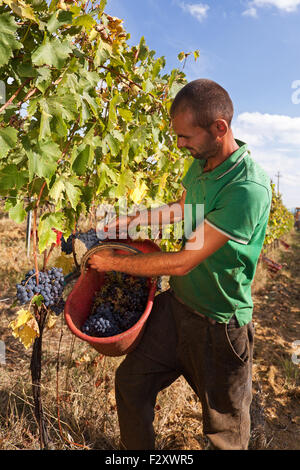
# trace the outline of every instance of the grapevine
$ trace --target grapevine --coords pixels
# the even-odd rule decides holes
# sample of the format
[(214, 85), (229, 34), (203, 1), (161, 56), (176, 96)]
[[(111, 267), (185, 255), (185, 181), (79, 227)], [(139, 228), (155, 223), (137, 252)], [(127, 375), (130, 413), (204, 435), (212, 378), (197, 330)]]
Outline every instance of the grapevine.
[[(32, 347), (31, 369), (36, 418), (39, 427), (41, 448), (48, 448), (48, 436), (43, 417), (41, 398), (41, 375), (42, 339), (51, 312), (58, 315), (64, 308), (62, 275), (53, 262), (53, 268), (48, 268), (57, 245), (61, 244), (62, 254), (70, 253), (74, 237), (78, 237), (88, 248), (96, 242), (94, 233), (84, 234), (76, 233), (79, 218), (88, 217), (92, 207), (108, 203), (117, 208), (121, 197), (128, 199), (128, 209), (142, 203), (146, 206), (178, 200), (181, 194), (180, 179), (187, 168), (185, 156), (177, 149), (176, 140), (169, 127), (169, 107), (176, 93), (187, 82), (184, 73), (178, 69), (165, 73), (165, 59), (149, 49), (143, 37), (136, 46), (128, 46), (129, 35), (124, 29), (122, 20), (105, 13), (106, 0), (48, 1), (23, 1), (0, 0), (0, 79), (6, 87), (6, 101), (0, 105), (0, 197), (5, 200), (5, 208), (10, 218), (19, 224), (32, 214), (32, 269), (24, 275), (17, 289), (17, 298), (22, 307), (11, 325), (14, 335), (22, 341), (25, 347)], [(39, 255), (42, 255), (43, 265), (39, 266)]]
[(270, 214), (264, 244), (264, 249), (271, 245), (274, 241), (279, 240), (283, 236), (290, 232), (293, 228), (294, 224), (294, 217), (292, 213), (285, 207), (282, 201), (282, 196), (275, 191), (275, 184), (272, 183), (272, 200)]

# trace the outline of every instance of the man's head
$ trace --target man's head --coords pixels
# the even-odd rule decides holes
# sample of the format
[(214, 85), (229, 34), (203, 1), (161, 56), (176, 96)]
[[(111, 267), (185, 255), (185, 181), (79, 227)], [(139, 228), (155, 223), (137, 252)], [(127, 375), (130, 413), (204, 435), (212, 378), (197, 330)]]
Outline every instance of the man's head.
[(231, 134), (231, 124), (234, 110), (233, 105), (228, 93), (219, 85), (213, 81), (205, 79), (200, 79), (191, 82), (182, 88), (176, 96), (172, 104), (170, 112), (173, 127), (178, 137), (178, 147), (188, 149), (194, 158), (203, 159), (208, 159), (214, 157), (219, 151), (229, 133)]

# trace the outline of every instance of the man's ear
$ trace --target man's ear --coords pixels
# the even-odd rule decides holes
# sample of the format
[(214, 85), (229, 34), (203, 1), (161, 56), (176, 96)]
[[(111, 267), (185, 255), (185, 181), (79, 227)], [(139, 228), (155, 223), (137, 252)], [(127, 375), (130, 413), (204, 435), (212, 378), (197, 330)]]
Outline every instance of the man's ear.
[(215, 121), (214, 122), (210, 127), (210, 131), (213, 135), (215, 138), (219, 138), (222, 139), (228, 132), (229, 128), (228, 124), (225, 120), (221, 119), (219, 119)]

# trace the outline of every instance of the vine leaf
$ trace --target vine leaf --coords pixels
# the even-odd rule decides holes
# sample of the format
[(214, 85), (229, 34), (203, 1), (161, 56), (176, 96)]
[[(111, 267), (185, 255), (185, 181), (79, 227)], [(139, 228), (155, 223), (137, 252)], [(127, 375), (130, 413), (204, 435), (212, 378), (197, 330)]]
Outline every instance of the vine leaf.
[(47, 29), (51, 34), (53, 33), (62, 26), (68, 24), (72, 24), (72, 19), (73, 13), (69, 11), (59, 10), (52, 14), (47, 24)]
[(140, 204), (145, 197), (149, 189), (144, 181), (142, 181), (137, 185), (130, 195), (130, 196), (132, 200), (135, 204)]
[(17, 318), (10, 323), (9, 325), (13, 332), (12, 333), (14, 337), (19, 338), (19, 339), (27, 350), (32, 344), (37, 336), (38, 337), (40, 333), (38, 324), (33, 314), (28, 310), (21, 308), (17, 313)]
[(34, 22), (39, 23), (39, 19), (35, 16), (34, 11), (31, 7), (23, 1), (21, 0), (16, 1), (14, 0), (4, 0), (4, 4), (5, 3), (10, 6), (10, 7), (14, 13), (22, 18), (26, 18)]
[(9, 190), (14, 188), (19, 189), (24, 185), (28, 178), (28, 174), (26, 170), (19, 171), (17, 165), (13, 164), (10, 164), (0, 170), (0, 186), (1, 190)]
[(81, 192), (79, 188), (75, 185), (69, 181), (66, 180), (65, 183), (65, 190), (68, 198), (70, 202), (73, 209), (75, 210), (77, 206), (80, 201), (81, 197)]
[(4, 13), (0, 15), (0, 67), (8, 63), (9, 59), (13, 56), (13, 51), (20, 49), (24, 46), (16, 39), (15, 35), (17, 28), (17, 26), (12, 16), (8, 13)]
[(49, 140), (50, 141), (38, 142), (33, 149), (28, 151), (29, 167), (29, 176), (31, 181), (34, 175), (36, 175), (49, 181), (54, 174), (56, 170), (57, 166), (57, 161), (61, 155), (59, 147), (56, 143)]
[(17, 141), (18, 131), (15, 129), (11, 127), (7, 127), (3, 129), (0, 128), (0, 158), (2, 158), (6, 156), (9, 150), (15, 147), (17, 143)]
[(58, 212), (54, 213), (49, 213), (43, 214), (40, 220), (38, 229), (39, 241), (39, 250), (41, 254), (47, 247), (53, 243), (56, 243), (56, 234), (53, 228), (63, 232), (64, 229), (63, 224), (63, 214)]
[(65, 62), (68, 57), (72, 52), (72, 48), (71, 48), (68, 40), (61, 41), (57, 38), (49, 39), (51, 38), (47, 37), (42, 45), (38, 47), (32, 55), (32, 62), (36, 65), (47, 65), (52, 66), (60, 70), (64, 66)]
[(70, 273), (74, 268), (74, 259), (72, 255), (67, 255), (63, 253), (60, 254), (55, 260), (55, 266), (58, 268), (62, 268), (64, 274), (66, 275)]
[(23, 204), (22, 202), (18, 202), (16, 205), (11, 207), (9, 211), (9, 217), (17, 223), (21, 223), (25, 220), (26, 214), (26, 212), (23, 206)]

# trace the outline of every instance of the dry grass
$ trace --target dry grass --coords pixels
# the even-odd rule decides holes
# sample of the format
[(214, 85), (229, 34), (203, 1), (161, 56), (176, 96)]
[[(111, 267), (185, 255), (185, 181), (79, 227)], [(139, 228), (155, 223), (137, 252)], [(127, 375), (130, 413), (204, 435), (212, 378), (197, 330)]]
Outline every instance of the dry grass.
[[(253, 425), (251, 447), (258, 449), (300, 449), (299, 418), (299, 370), (290, 360), (291, 344), (295, 337), (296, 325), (299, 320), (296, 297), (294, 256), (296, 252), (299, 265), (299, 235), (293, 235), (293, 253), (278, 251), (275, 256), (284, 256), (289, 268), (274, 276), (266, 272), (263, 266), (259, 267), (255, 288), (255, 318), (257, 333), (254, 373), (252, 416)], [(122, 358), (103, 357), (85, 343), (74, 337), (64, 323), (63, 317), (59, 317), (55, 327), (45, 332), (43, 349), (42, 396), (51, 449), (119, 449), (119, 432), (114, 392), (114, 373)], [(39, 442), (33, 407), (29, 366), (31, 350), (25, 350), (21, 343), (11, 335), (8, 325), (15, 317), (17, 307), (11, 307), (15, 295), (14, 285), (32, 265), (26, 257), (24, 237), (25, 227), (16, 225), (3, 217), (0, 221), (0, 283), (1, 287), (0, 302), (0, 339), (6, 343), (6, 364), (0, 365), (0, 449), (6, 450), (29, 449), (39, 449)], [(159, 394), (156, 406), (155, 427), (157, 435), (157, 449), (202, 450), (205, 446), (206, 440), (202, 433), (201, 410), (197, 397), (183, 379), (179, 379)], [(276, 308), (264, 297), (271, 291), (273, 283), (276, 288)], [(282, 303), (288, 284), (290, 320)], [(53, 254), (53, 259), (60, 253), (57, 249)], [(59, 401), (57, 401), (57, 382), (59, 393)]]

